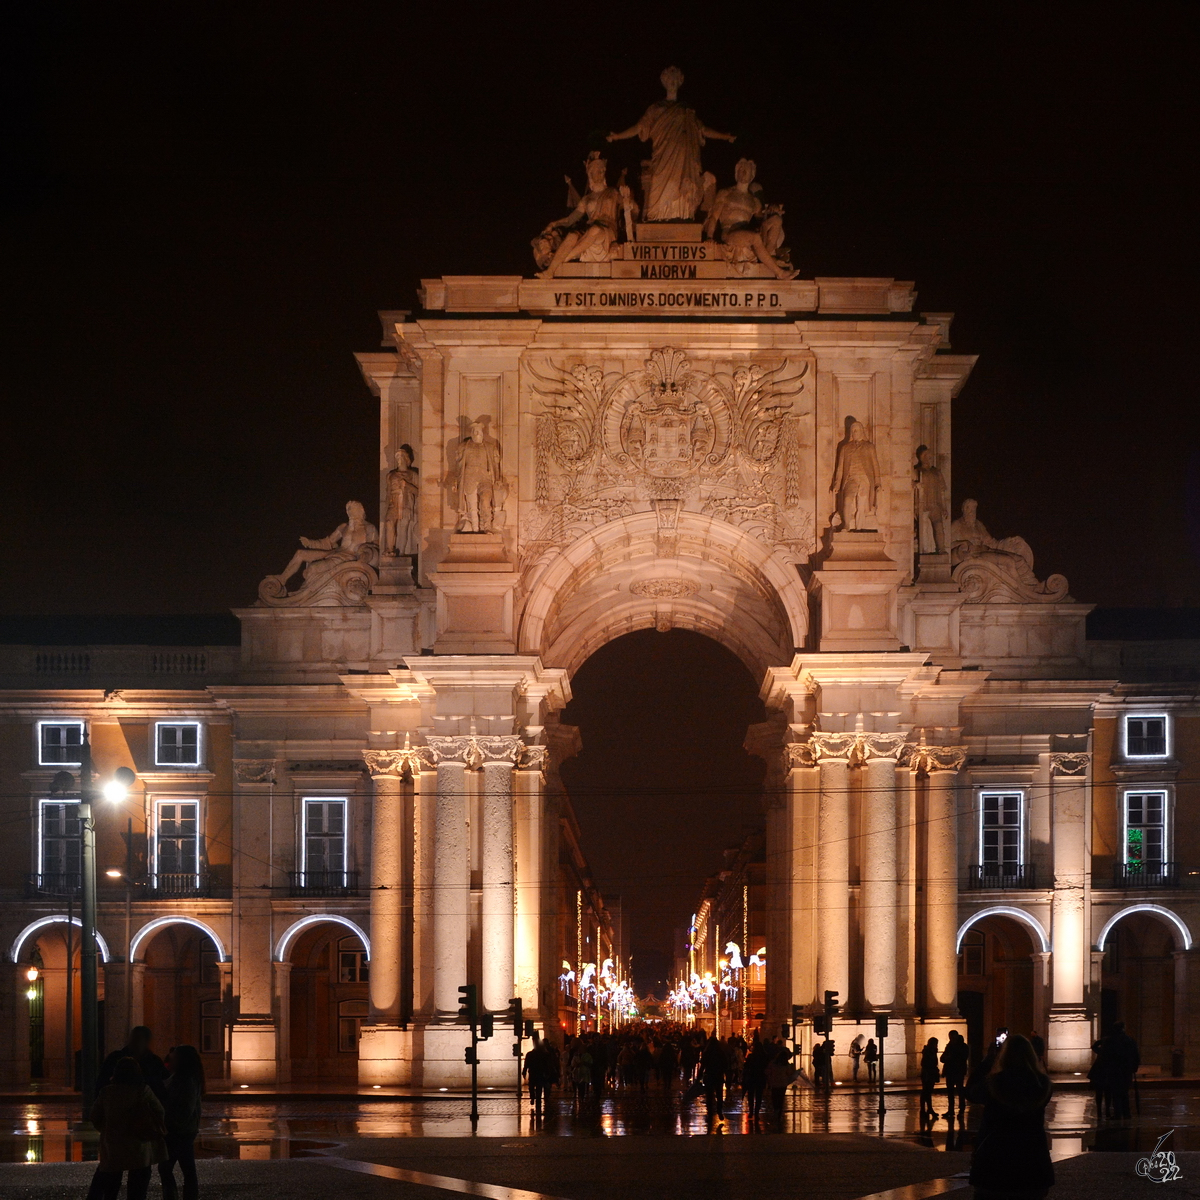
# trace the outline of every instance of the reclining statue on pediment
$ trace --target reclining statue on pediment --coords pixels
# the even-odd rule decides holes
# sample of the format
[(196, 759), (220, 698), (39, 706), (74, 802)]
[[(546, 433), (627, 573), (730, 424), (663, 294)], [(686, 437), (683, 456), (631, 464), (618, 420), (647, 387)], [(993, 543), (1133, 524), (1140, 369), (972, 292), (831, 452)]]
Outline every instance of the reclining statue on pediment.
[[(301, 536), (302, 549), (296, 551), (282, 573), (266, 577), (258, 586), (259, 604), (267, 606), (331, 606), (358, 605), (378, 580), (379, 550), (377, 528), (366, 520), (364, 506), (356, 500), (346, 504), (347, 519), (325, 538), (313, 539)], [(288, 591), (288, 584), (298, 573), (302, 576), (300, 586), (294, 591)]]
[(967, 596), (967, 603), (1037, 603), (1070, 602), (1066, 577), (1053, 574), (1044, 582), (1038, 580), (1033, 570), (1033, 553), (1025, 539), (1015, 536), (1002, 539), (994, 539), (977, 516), (978, 501), (968, 499), (963, 502), (961, 516), (952, 522), (950, 534), (950, 548), (953, 580)]

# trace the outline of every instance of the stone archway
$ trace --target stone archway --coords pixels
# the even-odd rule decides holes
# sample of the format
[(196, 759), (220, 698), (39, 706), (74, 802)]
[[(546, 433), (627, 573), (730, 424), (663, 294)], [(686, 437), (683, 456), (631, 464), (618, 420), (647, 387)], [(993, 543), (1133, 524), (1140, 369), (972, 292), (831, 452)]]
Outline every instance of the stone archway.
[(967, 1037), (974, 1062), (986, 1052), (991, 1039), (1000, 1028), (1028, 1037), (1033, 1031), (1045, 1036), (1046, 1030), (1036, 1028), (1042, 1007), (1039, 1003), (1040, 974), (1036, 955), (1042, 950), (1033, 918), (1023, 919), (1011, 912), (987, 911), (969, 921), (959, 933), (958, 1004), (967, 1026)]
[(574, 671), (603, 644), (623, 634), (646, 628), (686, 629), (707, 635), (733, 651), (758, 680), (769, 666), (790, 662), (794, 649), (804, 644), (808, 629), (808, 596), (795, 566), (781, 560), (758, 540), (728, 523), (692, 512), (679, 512), (667, 556), (658, 553), (663, 547), (659, 517), (651, 511), (613, 520), (551, 555), (540, 569), (527, 571), (528, 595), (524, 604), (519, 636), (521, 652), (540, 655), (544, 664)]

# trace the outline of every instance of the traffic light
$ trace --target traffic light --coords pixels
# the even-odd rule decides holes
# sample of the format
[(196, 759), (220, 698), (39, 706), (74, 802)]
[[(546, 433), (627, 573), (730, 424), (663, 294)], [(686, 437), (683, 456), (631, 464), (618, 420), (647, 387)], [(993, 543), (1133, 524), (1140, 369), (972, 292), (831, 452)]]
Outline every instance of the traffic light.
[(888, 1037), (888, 1016), (884, 1015), (876, 1016), (875, 1027), (876, 1037), (881, 1039)]
[(519, 1040), (522, 1036), (524, 1027), (522, 998), (517, 997), (510, 1000), (506, 1019), (511, 1022), (514, 1034)]
[(464, 1051), (464, 1055), (465, 1063), (469, 1065), (476, 1065), (478, 1061), (476, 1050), (473, 1046), (467, 1046)]
[(798, 1004), (792, 1004), (791, 1009), (793, 1026), (802, 1024), (804, 1019), (803, 1006)]
[(824, 1011), (826, 1016), (830, 1018), (837, 1016), (839, 1012), (839, 991), (827, 990), (824, 993)]
[(477, 994), (477, 986), (472, 984), (465, 984), (458, 988), (460, 999), (459, 1017), (466, 1023), (475, 1024), (478, 1015)]
[(494, 1016), (491, 1014), (484, 1014), (479, 1017), (479, 1036), (480, 1040), (485, 1040), (491, 1038), (494, 1033)]
[(524, 1022), (524, 1037), (531, 1040), (534, 1036), (535, 1030), (535, 1025), (533, 1019), (526, 1019)]
[(827, 1036), (831, 1030), (831, 1023), (830, 1018), (822, 1016), (816, 1016), (813, 1020), (814, 1033)]

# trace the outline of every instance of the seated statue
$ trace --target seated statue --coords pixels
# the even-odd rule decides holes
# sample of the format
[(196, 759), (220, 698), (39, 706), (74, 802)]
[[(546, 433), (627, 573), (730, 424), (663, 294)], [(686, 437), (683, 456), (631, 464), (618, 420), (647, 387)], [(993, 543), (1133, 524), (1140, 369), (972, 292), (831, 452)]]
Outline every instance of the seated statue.
[(765, 209), (756, 191), (752, 187), (757, 165), (750, 159), (740, 159), (735, 168), (736, 185), (717, 192), (704, 226), (704, 238), (712, 238), (719, 229), (727, 260), (737, 268), (756, 262), (768, 267), (778, 279), (792, 279), (799, 273), (779, 256), (783, 241), (782, 207), (776, 204)]
[(963, 502), (961, 516), (953, 521), (950, 532), (950, 552), (953, 569), (952, 577), (974, 602), (1055, 602), (1069, 599), (1067, 581), (1063, 575), (1051, 575), (1043, 584), (1033, 572), (1033, 552), (1026, 541), (1019, 537), (994, 539), (977, 516), (978, 501), (968, 499)]
[[(377, 580), (376, 568), (379, 560), (378, 533), (375, 526), (366, 520), (364, 507), (356, 500), (346, 504), (347, 519), (328, 536), (320, 539), (300, 538), (303, 549), (296, 551), (282, 573), (264, 578), (259, 587), (259, 602), (266, 605), (312, 605), (327, 606), (359, 603)], [(298, 573), (302, 573), (301, 586), (293, 592), (288, 592), (288, 583)]]
[(541, 278), (553, 278), (561, 266), (571, 261), (592, 262), (605, 262), (614, 257), (613, 248), (618, 242), (620, 212), (624, 211), (628, 225), (632, 226), (635, 208), (630, 189), (623, 184), (616, 189), (607, 185), (607, 161), (594, 150), (585, 163), (589, 189), (566, 217), (550, 223), (533, 241), (535, 259)]

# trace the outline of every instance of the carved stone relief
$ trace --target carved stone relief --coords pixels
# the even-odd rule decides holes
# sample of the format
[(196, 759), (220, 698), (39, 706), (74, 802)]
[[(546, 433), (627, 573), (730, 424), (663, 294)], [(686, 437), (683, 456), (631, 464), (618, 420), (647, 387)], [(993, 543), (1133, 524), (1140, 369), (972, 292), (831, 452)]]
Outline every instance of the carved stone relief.
[(559, 365), (550, 360), (529, 369), (543, 410), (537, 415), (535, 505), (521, 528), (527, 555), (535, 557), (549, 547), (567, 543), (596, 526), (638, 511), (653, 511), (657, 518), (660, 556), (677, 554), (679, 512), (696, 510), (746, 530), (791, 561), (805, 561), (815, 547), (813, 515), (802, 503), (807, 489), (804, 447), (807, 437), (794, 401), (803, 389), (808, 363), (716, 365), (702, 369), (676, 348), (656, 349), (638, 370), (607, 373), (593, 364)]
[(1045, 582), (1039, 581), (1033, 571), (1033, 553), (1027, 542), (1021, 537), (993, 538), (977, 516), (977, 501), (969, 499), (964, 501), (961, 516), (951, 524), (950, 541), (953, 580), (967, 596), (966, 603), (1045, 603), (1070, 602), (1067, 579), (1059, 574), (1050, 575)]
[(1051, 754), (1051, 769), (1054, 774), (1064, 776), (1082, 776), (1086, 775), (1090, 761), (1090, 754), (1086, 752), (1063, 752)]
[[(328, 536), (320, 539), (300, 538), (302, 548), (295, 553), (282, 573), (267, 577), (260, 583), (258, 604), (266, 606), (337, 606), (358, 605), (378, 580), (379, 547), (376, 527), (366, 520), (364, 507), (354, 500), (346, 504), (347, 519)], [(298, 574), (301, 579), (300, 587), (289, 592), (289, 584)]]
[(276, 783), (276, 765), (274, 760), (267, 760), (234, 760), (234, 769), (237, 782), (245, 784)]
[(428, 736), (427, 741), (436, 754), (438, 762), (461, 762), (470, 770), (480, 770), (485, 763), (495, 762), (516, 763), (524, 745), (519, 737), (511, 735), (482, 735), (470, 734), (453, 736)]
[(634, 581), (629, 587), (630, 593), (652, 599), (681, 599), (696, 594), (700, 587), (695, 581), (675, 579), (647, 579)]

